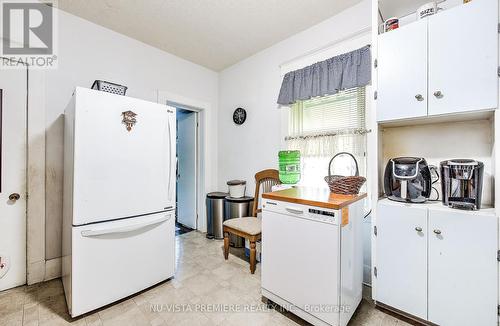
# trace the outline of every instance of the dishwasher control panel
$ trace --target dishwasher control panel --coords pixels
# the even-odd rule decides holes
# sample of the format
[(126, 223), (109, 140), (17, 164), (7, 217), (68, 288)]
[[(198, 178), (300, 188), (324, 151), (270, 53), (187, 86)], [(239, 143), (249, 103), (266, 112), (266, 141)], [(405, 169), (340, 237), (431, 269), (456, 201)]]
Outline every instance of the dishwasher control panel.
[(311, 220), (324, 223), (338, 225), (341, 215), (340, 210), (334, 210), (326, 208), (305, 205), (287, 202), (271, 200), (265, 200), (263, 203), (263, 211), (270, 211), (296, 217), (299, 218)]
[(335, 213), (333, 212), (310, 208), (309, 211), (309, 213), (321, 215), (326, 216), (335, 217)]

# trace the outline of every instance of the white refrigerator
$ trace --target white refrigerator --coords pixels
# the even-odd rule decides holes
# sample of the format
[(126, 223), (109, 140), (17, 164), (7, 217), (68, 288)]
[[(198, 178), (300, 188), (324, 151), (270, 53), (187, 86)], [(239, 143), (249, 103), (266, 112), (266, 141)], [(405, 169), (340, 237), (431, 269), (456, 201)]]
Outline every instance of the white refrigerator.
[(63, 251), (63, 284), (70, 315), (75, 317), (123, 298), (174, 276), (175, 258), (175, 162), (176, 124), (174, 108), (159, 104), (84, 88), (77, 88), (65, 112), (64, 159)]

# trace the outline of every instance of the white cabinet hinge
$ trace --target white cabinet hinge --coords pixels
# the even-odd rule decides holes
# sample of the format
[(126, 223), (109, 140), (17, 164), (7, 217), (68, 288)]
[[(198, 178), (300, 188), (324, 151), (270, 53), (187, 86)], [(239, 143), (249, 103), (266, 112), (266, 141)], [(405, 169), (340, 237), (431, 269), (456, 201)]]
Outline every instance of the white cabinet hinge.
[(378, 66), (378, 61), (376, 58), (374, 61), (374, 68), (377, 68)]
[(374, 267), (374, 276), (377, 277), (377, 267)]
[(375, 224), (374, 229), (374, 235), (377, 236), (377, 227)]

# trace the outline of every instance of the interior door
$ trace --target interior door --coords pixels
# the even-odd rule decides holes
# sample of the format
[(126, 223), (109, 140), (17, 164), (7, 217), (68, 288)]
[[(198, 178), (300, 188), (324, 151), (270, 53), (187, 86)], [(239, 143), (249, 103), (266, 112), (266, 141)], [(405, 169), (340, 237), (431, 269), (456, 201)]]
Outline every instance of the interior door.
[(429, 18), (429, 115), (433, 115), (464, 111), (496, 108), (498, 96), (498, 1), (492, 0), (475, 0), (469, 3), (442, 12)]
[(498, 284), (497, 237), (498, 223), (494, 213), (486, 215), (447, 209), (440, 211), (429, 211), (429, 218), (429, 321), (439, 325), (451, 325), (456, 326), (465, 325), (497, 325), (497, 300)]
[(177, 222), (196, 230), (197, 218), (197, 113), (183, 110), (177, 111), (177, 157), (178, 161), (177, 170)]
[(16, 69), (14, 70), (2, 70), (0, 74), (0, 291), (13, 287), (25, 284), (26, 280), (26, 153), (27, 147), (26, 138), (27, 98), (27, 69)]
[(422, 20), (383, 34), (379, 36), (378, 60), (377, 121), (385, 121), (426, 116), (427, 112), (427, 19)]
[(379, 203), (377, 214), (376, 256), (377, 280), (377, 286), (376, 301), (380, 302), (423, 319), (427, 319), (427, 209), (420, 207), (408, 207), (403, 204), (387, 202)]

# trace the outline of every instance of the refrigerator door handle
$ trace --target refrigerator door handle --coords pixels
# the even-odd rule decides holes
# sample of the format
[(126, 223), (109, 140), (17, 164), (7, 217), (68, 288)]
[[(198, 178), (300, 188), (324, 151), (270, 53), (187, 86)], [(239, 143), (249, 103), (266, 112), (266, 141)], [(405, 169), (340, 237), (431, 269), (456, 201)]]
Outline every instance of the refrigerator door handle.
[(168, 175), (168, 196), (169, 202), (172, 198), (172, 193), (171, 189), (172, 179), (172, 171), (174, 167), (173, 161), (172, 158), (173, 147), (172, 140), (172, 133), (171, 120), (171, 116), (169, 116), (168, 118), (168, 122), (169, 152), (169, 163), (170, 163)]
[(171, 219), (172, 213), (162, 217), (154, 220), (148, 221), (144, 223), (131, 225), (127, 226), (114, 227), (103, 229), (89, 229), (80, 231), (83, 237), (90, 237), (102, 235), (112, 234), (125, 233), (134, 231), (142, 229), (151, 226), (155, 225), (160, 224)]

